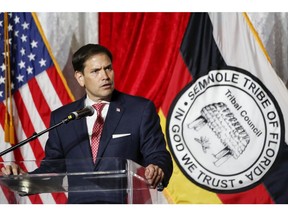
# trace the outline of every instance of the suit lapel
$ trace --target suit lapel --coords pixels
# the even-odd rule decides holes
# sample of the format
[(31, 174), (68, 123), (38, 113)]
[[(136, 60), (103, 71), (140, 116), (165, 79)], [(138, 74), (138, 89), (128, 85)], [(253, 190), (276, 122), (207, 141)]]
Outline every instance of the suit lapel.
[[(75, 130), (78, 138), (79, 140), (79, 146), (85, 158), (91, 157), (90, 141), (89, 139), (87, 126), (86, 122), (86, 118), (81, 118), (83, 119), (75, 120), (76, 122), (77, 120), (77, 128), (75, 125)], [(91, 160), (92, 162), (92, 159)]]
[(125, 109), (121, 100), (117, 99), (111, 101), (110, 104), (106, 119), (105, 120), (104, 126), (102, 134), (98, 151), (98, 156), (99, 158), (102, 157), (105, 150), (112, 137), (112, 135), (114, 132), (121, 118), (125, 111)]

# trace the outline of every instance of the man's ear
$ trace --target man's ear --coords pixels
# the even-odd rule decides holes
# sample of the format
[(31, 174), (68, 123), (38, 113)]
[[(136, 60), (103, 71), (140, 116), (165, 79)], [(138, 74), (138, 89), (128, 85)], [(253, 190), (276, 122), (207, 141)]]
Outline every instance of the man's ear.
[(84, 79), (84, 74), (83, 73), (79, 71), (75, 71), (74, 76), (77, 81), (81, 87), (84, 87), (85, 84)]

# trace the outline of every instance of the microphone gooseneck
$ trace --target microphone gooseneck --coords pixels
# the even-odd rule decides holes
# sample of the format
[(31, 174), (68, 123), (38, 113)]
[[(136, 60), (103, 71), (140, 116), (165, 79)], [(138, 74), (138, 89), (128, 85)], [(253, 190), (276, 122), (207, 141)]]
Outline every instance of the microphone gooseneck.
[(60, 122), (38, 133), (34, 132), (33, 135), (17, 144), (1, 152), (0, 153), (0, 157), (14, 150), (35, 139), (45, 133), (63, 124), (66, 124), (72, 120), (77, 119), (79, 119), (85, 117), (90, 116), (94, 114), (94, 108), (91, 106), (87, 106), (82, 109), (71, 113), (64, 119)]

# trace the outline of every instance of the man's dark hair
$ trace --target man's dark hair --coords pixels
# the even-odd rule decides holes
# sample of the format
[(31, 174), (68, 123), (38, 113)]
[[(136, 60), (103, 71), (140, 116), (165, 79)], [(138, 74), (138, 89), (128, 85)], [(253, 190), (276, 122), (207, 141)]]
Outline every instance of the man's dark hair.
[(73, 55), (72, 58), (72, 62), (74, 70), (75, 71), (79, 71), (83, 72), (84, 68), (84, 64), (87, 59), (96, 54), (105, 53), (110, 59), (112, 63), (112, 53), (105, 47), (98, 44), (87, 44), (78, 49)]

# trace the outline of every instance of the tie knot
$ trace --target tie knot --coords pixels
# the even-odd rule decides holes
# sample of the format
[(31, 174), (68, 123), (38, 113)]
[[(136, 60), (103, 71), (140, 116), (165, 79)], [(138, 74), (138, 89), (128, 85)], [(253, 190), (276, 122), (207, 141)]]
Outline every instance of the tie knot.
[(96, 103), (98, 104), (93, 104), (94, 109), (96, 110), (98, 115), (100, 115), (102, 110), (105, 105), (105, 103)]

